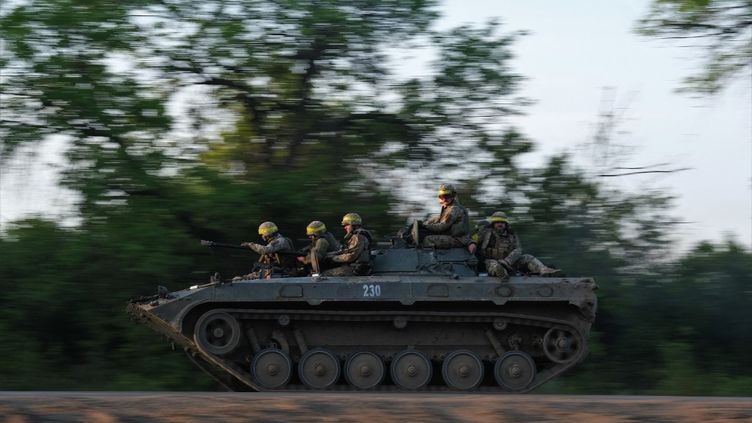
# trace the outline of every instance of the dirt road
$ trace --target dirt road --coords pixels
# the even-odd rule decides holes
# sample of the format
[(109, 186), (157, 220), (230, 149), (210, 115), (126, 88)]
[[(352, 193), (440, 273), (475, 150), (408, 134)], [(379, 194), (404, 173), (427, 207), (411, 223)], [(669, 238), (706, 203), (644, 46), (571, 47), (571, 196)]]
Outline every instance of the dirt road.
[(752, 422), (752, 398), (661, 397), (565, 396), (477, 394), (348, 393), (134, 393), (109, 392), (83, 393), (60, 392), (0, 392), (0, 423), (73, 422), (107, 423), (124, 422), (206, 423), (211, 422), (345, 422), (358, 421), (381, 422), (387, 421), (424, 422), (518, 422), (541, 421), (614, 422)]

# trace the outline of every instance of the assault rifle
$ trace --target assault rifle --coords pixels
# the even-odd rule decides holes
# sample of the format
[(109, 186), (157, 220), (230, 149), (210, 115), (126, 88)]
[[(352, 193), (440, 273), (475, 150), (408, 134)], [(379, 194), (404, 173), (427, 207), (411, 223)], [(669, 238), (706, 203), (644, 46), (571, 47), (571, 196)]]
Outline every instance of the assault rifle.
[[(234, 249), (239, 249), (244, 250), (248, 252), (254, 252), (249, 248), (241, 245), (224, 243), (206, 240), (201, 240), (200, 243), (203, 246)], [(305, 256), (305, 252), (296, 251), (292, 252), (279, 252), (273, 253), (283, 256), (295, 256), (293, 257)]]

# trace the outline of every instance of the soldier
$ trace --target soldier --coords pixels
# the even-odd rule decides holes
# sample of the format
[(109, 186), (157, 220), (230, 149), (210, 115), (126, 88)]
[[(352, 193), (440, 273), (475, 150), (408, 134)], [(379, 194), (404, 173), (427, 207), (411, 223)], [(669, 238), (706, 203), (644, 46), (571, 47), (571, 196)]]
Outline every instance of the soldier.
[(488, 218), (492, 226), (483, 230), (479, 233), (479, 248), (481, 253), (485, 258), (485, 265), (489, 275), (505, 278), (517, 270), (532, 274), (549, 275), (559, 272), (560, 270), (547, 267), (539, 260), (530, 254), (522, 254), (521, 244), (518, 237), (511, 229), (508, 218), (505, 213), (497, 211)]
[(312, 274), (321, 274), (321, 266), (327, 254), (339, 251), (341, 246), (332, 233), (327, 231), (325, 224), (320, 221), (312, 221), (306, 228), (307, 235), (311, 242), (310, 250), (306, 256), (297, 258), (300, 263), (311, 266)]
[(456, 197), (456, 191), (452, 185), (446, 184), (441, 184), (438, 192), (438, 196), (441, 207), (440, 215), (433, 217), (422, 223), (421, 227), (429, 234), (423, 239), (422, 244), (425, 247), (445, 248), (460, 247), (470, 244), (469, 229), (469, 219), (467, 210), (461, 205)]
[(258, 262), (259, 269), (249, 274), (238, 278), (243, 279), (270, 279), (274, 273), (286, 276), (294, 276), (296, 272), (296, 266), (294, 258), (294, 247), (292, 241), (279, 233), (278, 228), (275, 223), (268, 221), (262, 223), (258, 229), (258, 233), (267, 244), (263, 245), (251, 242), (245, 242), (240, 245), (249, 248), (260, 255)]
[(362, 227), (362, 218), (356, 213), (347, 213), (343, 218), (341, 223), (347, 233), (344, 238), (345, 248), (336, 255), (330, 257), (330, 261), (341, 265), (323, 272), (327, 276), (338, 276), (367, 275), (371, 273), (370, 247), (372, 240), (372, 236), (369, 231)]

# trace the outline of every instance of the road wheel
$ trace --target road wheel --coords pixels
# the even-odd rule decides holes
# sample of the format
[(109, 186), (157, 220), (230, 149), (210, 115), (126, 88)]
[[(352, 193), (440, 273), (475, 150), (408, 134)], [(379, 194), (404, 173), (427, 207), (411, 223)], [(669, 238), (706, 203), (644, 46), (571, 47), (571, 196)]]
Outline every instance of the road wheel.
[(383, 362), (375, 353), (364, 351), (353, 353), (349, 358), (345, 365), (345, 375), (348, 382), (355, 387), (362, 390), (366, 390), (375, 387), (381, 383), (385, 375), (385, 367)]
[(332, 353), (323, 349), (313, 349), (308, 351), (302, 356), (298, 366), (299, 376), (302, 382), (307, 386), (314, 389), (326, 389), (332, 386), (339, 380), (340, 374), (340, 360)]
[(292, 373), (292, 363), (290, 357), (284, 352), (278, 349), (269, 348), (261, 351), (254, 356), (251, 366), (251, 371), (253, 379), (263, 388), (272, 390), (275, 389), (282, 389), (290, 380)]
[(535, 377), (536, 373), (536, 367), (534, 362), (528, 354), (520, 351), (511, 351), (506, 353), (497, 359), (494, 369), (494, 375), (497, 382), (502, 388), (512, 392), (519, 392), (523, 391), (531, 384)]
[(397, 354), (392, 361), (391, 366), (391, 374), (393, 382), (400, 388), (408, 390), (417, 390), (423, 388), (430, 382), (432, 374), (432, 367), (431, 363), (425, 355), (416, 350), (408, 349)]
[(484, 369), (483, 364), (477, 354), (467, 350), (458, 350), (449, 354), (444, 361), (442, 367), (442, 375), (445, 382), (451, 389), (467, 391), (477, 388), (483, 380)]

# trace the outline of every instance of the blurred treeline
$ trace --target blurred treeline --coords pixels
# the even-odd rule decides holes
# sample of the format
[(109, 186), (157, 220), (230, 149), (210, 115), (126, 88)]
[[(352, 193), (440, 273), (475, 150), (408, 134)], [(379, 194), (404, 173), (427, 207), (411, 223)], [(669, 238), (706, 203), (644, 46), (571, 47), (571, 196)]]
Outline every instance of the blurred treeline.
[[(499, 209), (509, 213), (526, 249), (570, 274), (594, 276), (600, 287), (600, 309), (591, 340), (592, 354), (577, 370), (545, 386), (544, 392), (752, 395), (752, 253), (732, 241), (720, 245), (702, 244), (680, 257), (673, 252), (677, 220), (671, 217), (671, 196), (659, 191), (619, 192), (573, 164), (569, 155), (552, 156), (539, 168), (522, 167), (520, 157), (535, 146), (511, 125), (509, 117), (523, 111), (528, 100), (517, 96), (523, 78), (512, 71), (514, 34), (502, 34), (497, 23), (437, 32), (435, 4), (429, 0), (276, 1), (204, 0), (147, 1), (31, 0), (0, 5), (0, 37), (6, 46), (0, 57), (0, 113), (1, 164), (22, 150), (53, 137), (68, 146), (62, 184), (77, 193), (77, 225), (38, 218), (10, 223), (0, 237), (0, 389), (213, 389), (214, 383), (153, 333), (129, 321), (123, 310), (127, 298), (152, 294), (160, 283), (174, 290), (204, 280), (217, 269), (226, 277), (248, 271), (252, 255), (217, 256), (199, 246), (199, 238), (234, 243), (257, 240), (256, 227), (264, 220), (274, 220), (290, 238), (302, 238), (306, 223), (319, 218), (336, 232), (342, 214), (356, 210), (383, 240), (409, 219), (437, 209), (433, 192), (440, 181), (453, 182), (477, 220)], [(420, 52), (433, 59), (429, 68), (416, 77), (401, 76), (389, 51)]]

